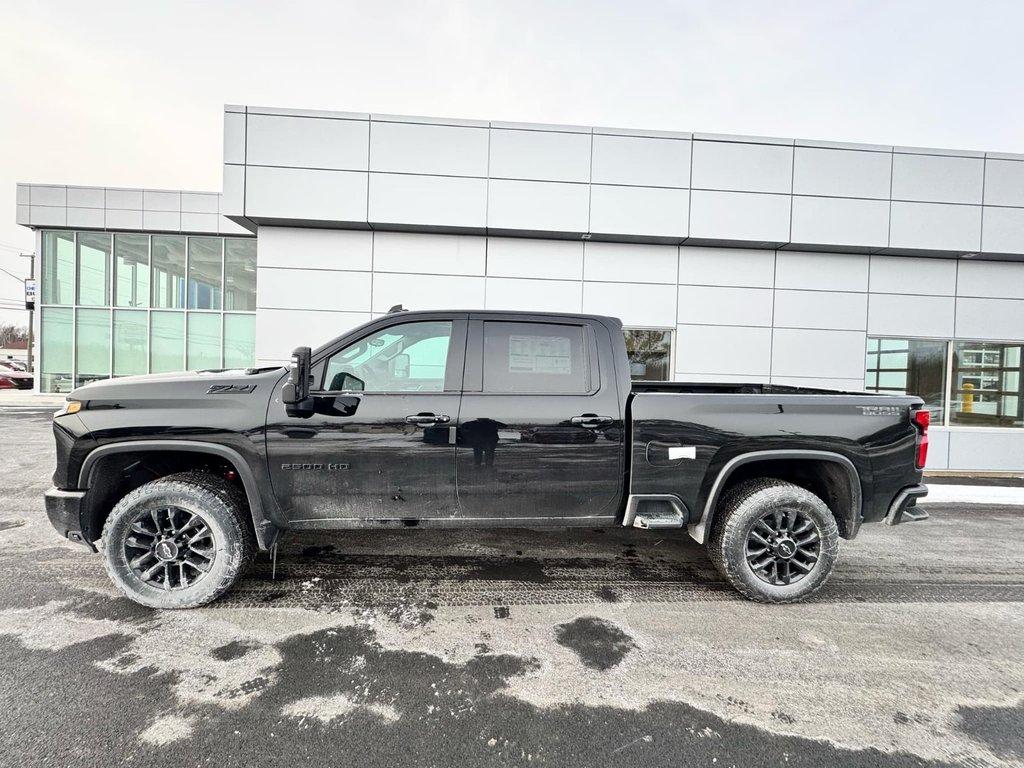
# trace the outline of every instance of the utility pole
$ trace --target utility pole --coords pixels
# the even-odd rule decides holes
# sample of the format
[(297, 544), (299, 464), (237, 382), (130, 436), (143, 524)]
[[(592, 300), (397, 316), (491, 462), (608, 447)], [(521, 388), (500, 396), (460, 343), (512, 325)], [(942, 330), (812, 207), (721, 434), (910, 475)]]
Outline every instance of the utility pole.
[(37, 289), (34, 270), (35, 262), (35, 252), (28, 254), (20, 254), (20, 256), (30, 258), (30, 269), (31, 293), (28, 289), (29, 284), (26, 280), (26, 307), (29, 313), (27, 351), (27, 371), (34, 374), (34, 310), (35, 306)]

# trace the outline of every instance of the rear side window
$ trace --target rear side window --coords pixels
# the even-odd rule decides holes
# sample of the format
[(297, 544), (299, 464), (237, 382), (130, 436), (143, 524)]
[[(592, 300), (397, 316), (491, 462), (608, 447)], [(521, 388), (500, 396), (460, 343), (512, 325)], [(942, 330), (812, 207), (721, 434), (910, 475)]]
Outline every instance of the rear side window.
[(497, 393), (587, 394), (592, 391), (585, 333), (583, 326), (552, 324), (504, 322), (485, 322), (483, 328), (484, 363), (483, 368), (483, 391)]

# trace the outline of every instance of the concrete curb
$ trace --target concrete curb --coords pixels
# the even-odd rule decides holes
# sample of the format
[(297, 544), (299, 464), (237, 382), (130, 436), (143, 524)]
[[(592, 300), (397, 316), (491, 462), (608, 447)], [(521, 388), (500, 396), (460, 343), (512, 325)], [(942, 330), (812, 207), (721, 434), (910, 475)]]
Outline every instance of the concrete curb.
[(27, 391), (6, 391), (0, 391), (0, 407), (31, 407), (35, 408), (46, 407), (60, 408), (65, 401), (65, 395), (55, 394), (46, 394)]

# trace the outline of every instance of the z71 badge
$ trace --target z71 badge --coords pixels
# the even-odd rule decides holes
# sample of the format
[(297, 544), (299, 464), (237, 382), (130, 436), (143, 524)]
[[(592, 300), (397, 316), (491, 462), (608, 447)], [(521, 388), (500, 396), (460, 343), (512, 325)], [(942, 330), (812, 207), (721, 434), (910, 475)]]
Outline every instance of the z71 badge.
[(245, 394), (253, 392), (256, 388), (256, 384), (248, 384), (244, 385), (234, 384), (214, 384), (207, 390), (207, 394)]

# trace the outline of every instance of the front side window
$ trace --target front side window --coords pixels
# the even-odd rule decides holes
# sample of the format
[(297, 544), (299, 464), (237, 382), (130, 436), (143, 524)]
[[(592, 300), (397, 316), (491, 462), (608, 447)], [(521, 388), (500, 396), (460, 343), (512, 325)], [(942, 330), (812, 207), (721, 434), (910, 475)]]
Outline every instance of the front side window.
[(672, 332), (665, 330), (625, 329), (624, 333), (631, 376), (632, 380), (653, 381), (668, 381), (671, 377), (671, 346)]
[(323, 385), (324, 390), (358, 389), (367, 392), (439, 392), (444, 390), (449, 345), (452, 332), (452, 324), (449, 320), (398, 324), (376, 332), (335, 353), (327, 363)]
[(867, 344), (865, 390), (887, 394), (918, 396), (924, 400), (931, 414), (933, 424), (942, 424), (945, 403), (945, 381), (947, 342), (939, 340), (887, 339), (869, 338)]
[(960, 341), (953, 344), (953, 389), (950, 414), (950, 424), (963, 426), (1024, 427), (1024, 366), (1023, 345), (974, 341)]
[(556, 394), (587, 394), (592, 390), (583, 326), (505, 322), (485, 322), (483, 334), (484, 350), (483, 391), (495, 393)]

